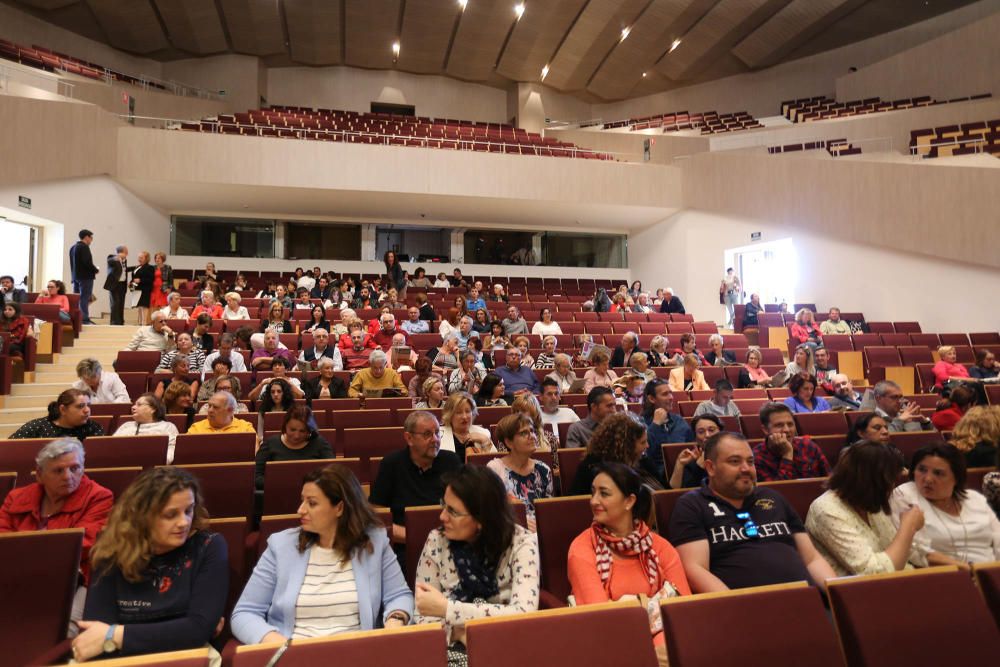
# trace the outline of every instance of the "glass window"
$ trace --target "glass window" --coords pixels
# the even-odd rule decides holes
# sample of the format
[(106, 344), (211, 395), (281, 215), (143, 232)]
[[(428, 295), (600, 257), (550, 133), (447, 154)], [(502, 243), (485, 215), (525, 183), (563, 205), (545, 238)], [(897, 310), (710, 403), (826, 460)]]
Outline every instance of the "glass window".
[(469, 263), (488, 264), (510, 264), (605, 268), (625, 268), (627, 264), (627, 241), (625, 235), (605, 235), (516, 231), (501, 231), (480, 229), (465, 231), (464, 238), (465, 261)]
[(171, 254), (222, 257), (251, 257), (274, 258), (274, 220), (260, 220), (187, 216), (172, 216), (172, 231)]
[(357, 261), (361, 259), (361, 225), (303, 222), (289, 222), (285, 223), (285, 259), (320, 259)]

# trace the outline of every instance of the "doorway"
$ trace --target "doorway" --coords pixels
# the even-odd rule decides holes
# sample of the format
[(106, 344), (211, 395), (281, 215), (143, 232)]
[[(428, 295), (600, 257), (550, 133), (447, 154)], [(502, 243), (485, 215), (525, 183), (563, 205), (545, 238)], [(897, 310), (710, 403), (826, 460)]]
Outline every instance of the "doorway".
[(799, 277), (798, 255), (791, 238), (725, 250), (725, 267), (733, 267), (741, 280), (745, 294), (743, 302), (748, 301), (752, 293), (760, 294), (760, 301), (763, 305), (786, 303), (791, 307), (795, 302), (795, 293)]

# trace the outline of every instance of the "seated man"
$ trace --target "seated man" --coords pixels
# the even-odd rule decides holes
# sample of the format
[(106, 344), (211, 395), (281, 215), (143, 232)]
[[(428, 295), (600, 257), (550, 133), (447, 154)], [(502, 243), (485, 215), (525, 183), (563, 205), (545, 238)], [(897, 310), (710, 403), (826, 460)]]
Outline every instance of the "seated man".
[(505, 335), (509, 337), (520, 334), (528, 334), (529, 330), (526, 321), (521, 315), (517, 307), (513, 306), (509, 306), (507, 310), (507, 316), (502, 322)]
[(206, 404), (207, 410), (207, 419), (195, 422), (189, 427), (187, 434), (204, 434), (237, 433), (243, 432), (256, 434), (257, 428), (247, 420), (235, 418), (238, 402), (232, 393), (220, 390), (213, 394)]
[(732, 385), (728, 380), (722, 379), (715, 382), (714, 393), (712, 399), (701, 402), (697, 407), (694, 413), (695, 417), (705, 414), (712, 414), (719, 417), (731, 416), (739, 417), (741, 413), (738, 407), (732, 400), (734, 389)]
[(814, 351), (815, 376), (819, 385), (827, 392), (832, 392), (833, 388), (832, 383), (832, 377), (837, 374), (837, 369), (830, 365), (830, 355), (828, 350), (823, 346), (819, 346)]
[(514, 395), (525, 392), (538, 393), (540, 386), (538, 379), (531, 368), (521, 364), (522, 355), (520, 349), (515, 346), (511, 345), (506, 348), (506, 364), (494, 371), (503, 381), (508, 394)]
[(841, 312), (839, 308), (834, 307), (829, 310), (828, 319), (820, 324), (820, 330), (823, 335), (851, 335), (851, 330), (847, 322), (841, 319)]
[(398, 372), (388, 366), (388, 359), (386, 353), (379, 349), (370, 353), (369, 366), (356, 373), (350, 384), (348, 393), (349, 397), (357, 397), (379, 395), (407, 396), (408, 392)]
[(391, 313), (383, 313), (380, 317), (380, 328), (373, 334), (372, 338), (377, 346), (381, 347), (383, 351), (388, 351), (392, 346), (393, 342), (393, 338), (397, 333), (402, 335), (408, 340), (408, 334), (398, 328), (394, 315)]
[(255, 350), (251, 358), (251, 366), (255, 371), (262, 370), (270, 370), (274, 359), (279, 356), (284, 358), (288, 367), (295, 368), (295, 361), (290, 351), (279, 347), (279, 336), (276, 331), (269, 329), (264, 333), (264, 345), (262, 348)]
[(207, 355), (202, 370), (202, 381), (204, 378), (205, 374), (211, 371), (216, 360), (220, 358), (225, 358), (229, 360), (231, 365), (231, 372), (247, 372), (246, 363), (242, 353), (235, 350), (235, 344), (236, 340), (234, 334), (226, 332), (220, 336), (217, 350)]
[(561, 392), (560, 383), (550, 376), (546, 376), (541, 383), (540, 404), (541, 408), (540, 415), (543, 425), (551, 426), (554, 434), (558, 435), (560, 423), (573, 424), (581, 420), (573, 409), (565, 406), (560, 406)]
[(405, 543), (405, 508), (409, 506), (434, 505), (439, 503), (444, 492), (443, 475), (460, 467), (462, 463), (455, 453), (450, 451), (440, 451), (441, 427), (436, 417), (430, 412), (418, 410), (408, 415), (403, 424), (406, 448), (388, 454), (383, 458), (372, 486), (369, 499), (372, 504), (390, 508), (393, 522), (391, 533), (392, 540), (398, 544)]
[(566, 448), (586, 448), (595, 430), (609, 416), (615, 413), (616, 406), (614, 394), (610, 388), (602, 386), (596, 386), (588, 393), (587, 400), (589, 412), (588, 416), (570, 425), (567, 433)]
[(860, 393), (856, 391), (847, 375), (838, 373), (832, 376), (831, 381), (833, 391), (832, 395), (828, 396), (827, 400), (830, 405), (832, 410), (841, 410), (852, 411), (859, 410), (863, 399)]
[(430, 329), (429, 322), (425, 320), (420, 319), (420, 310), (415, 306), (410, 306), (407, 311), (408, 319), (401, 324), (400, 328), (408, 334), (416, 334), (429, 333)]
[(115, 372), (104, 372), (99, 361), (93, 358), (86, 358), (77, 363), (76, 370), (78, 379), (71, 387), (87, 393), (91, 396), (91, 403), (132, 403), (124, 383)]
[(480, 295), (480, 290), (473, 286), (469, 291), (466, 301), (468, 312), (473, 313), (480, 309), (486, 310), (487, 306), (485, 300)]
[(158, 351), (162, 354), (169, 351), (174, 346), (174, 332), (165, 324), (166, 316), (159, 309), (151, 314), (151, 324), (147, 326), (140, 326), (135, 333), (125, 349), (133, 351)]
[(668, 537), (681, 558), (692, 592), (702, 593), (806, 580), (820, 586), (836, 575), (811, 542), (802, 522), (785, 498), (773, 489), (757, 487), (753, 453), (743, 435), (729, 432), (721, 432), (709, 438), (704, 445), (704, 464), (708, 478), (706, 484), (681, 496), (671, 514)]
[(756, 469), (756, 478), (762, 481), (789, 480), (829, 476), (831, 468), (822, 451), (808, 436), (798, 437), (792, 410), (782, 403), (769, 402), (762, 407), (759, 414), (762, 428), (766, 436), (763, 442), (754, 447), (753, 453)]
[(467, 315), (462, 317), (459, 324), (458, 337), (459, 347), (460, 351), (465, 351), (468, 347), (468, 343), (471, 338), (479, 338), (479, 333), (473, 330), (473, 321), (471, 317)]
[(685, 314), (686, 312), (684, 306), (679, 297), (674, 296), (672, 288), (667, 287), (663, 291), (663, 299), (662, 299), (659, 312), (666, 313)]
[(410, 348), (404, 332), (398, 331), (393, 337), (391, 347), (387, 351), (387, 355), (389, 359), (390, 367), (400, 370), (413, 370), (420, 355), (414, 350)]
[(329, 334), (326, 329), (316, 328), (312, 334), (313, 344), (312, 348), (304, 348), (300, 353), (298, 360), (298, 369), (304, 371), (311, 371), (317, 369), (318, 360), (323, 357), (330, 358), (334, 363), (334, 370), (343, 370), (343, 362), (340, 350), (335, 346), (329, 344)]
[(695, 440), (694, 433), (686, 420), (674, 412), (674, 396), (666, 379), (658, 378), (646, 384), (643, 395), (642, 419), (646, 428), (648, 445), (640, 460), (640, 466), (662, 481), (666, 481), (665, 470), (665, 463), (663, 459), (662, 444), (690, 442)]
[(350, 339), (352, 343), (351, 347), (342, 351), (342, 357), (344, 370), (354, 371), (369, 366), (370, 357), (374, 349), (365, 345), (365, 340), (366, 334), (360, 328), (352, 328), (350, 335)]
[(930, 420), (922, 415), (919, 405), (905, 400), (901, 387), (895, 382), (886, 380), (878, 383), (871, 389), (866, 392), (862, 402), (861, 410), (872, 410), (886, 421), (890, 432), (932, 430), (933, 426)]

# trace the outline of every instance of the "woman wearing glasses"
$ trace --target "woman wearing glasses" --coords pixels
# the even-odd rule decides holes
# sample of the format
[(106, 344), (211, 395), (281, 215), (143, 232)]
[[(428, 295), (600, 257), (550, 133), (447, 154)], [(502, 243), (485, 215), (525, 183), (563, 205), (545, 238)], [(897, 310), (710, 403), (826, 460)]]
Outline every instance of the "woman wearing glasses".
[(328, 636), (344, 632), (407, 625), (412, 614), (413, 600), (383, 526), (367, 502), (358, 481), (346, 467), (334, 464), (306, 474), (302, 488), (302, 501), (298, 511), (301, 525), (272, 535), (232, 614), (231, 623), (234, 636), (243, 643), (283, 642), (289, 639)]
[(592, 483), (590, 505), (593, 515), (593, 525), (573, 540), (568, 553), (568, 576), (576, 603), (582, 605), (618, 600), (626, 596), (639, 596), (644, 603), (648, 599), (651, 635), (662, 665), (666, 663), (665, 645), (658, 601), (664, 598), (691, 594), (683, 565), (674, 547), (648, 526), (653, 507), (651, 489), (642, 483), (638, 474), (623, 463), (602, 463)]
[(506, 490), (498, 477), (484, 466), (466, 465), (447, 475), (440, 518), (442, 526), (429, 534), (418, 562), (415, 583), (415, 623), (444, 623), (449, 645), (449, 665), (463, 664), (465, 657), (465, 622), (477, 618), (519, 614), (539, 609), (539, 560), (536, 536), (515, 523)]
[(699, 487), (707, 477), (707, 473), (704, 467), (704, 443), (712, 436), (724, 430), (723, 425), (719, 417), (711, 414), (703, 414), (693, 419), (691, 425), (692, 430), (695, 436), (695, 447), (685, 449), (677, 457), (669, 482), (669, 487), (673, 489)]
[(804, 525), (820, 553), (838, 575), (868, 575), (912, 568), (911, 562), (920, 562), (920, 557), (914, 547), (914, 537), (924, 525), (924, 513), (916, 504), (898, 514), (898, 528), (894, 525), (890, 500), (897, 480), (903, 469), (903, 459), (896, 449), (874, 442), (862, 441), (843, 451), (829, 479), (828, 489), (811, 504)]
[(509, 452), (504, 457), (492, 459), (487, 465), (502, 481), (510, 497), (525, 503), (528, 529), (535, 533), (535, 523), (534, 500), (554, 496), (552, 469), (544, 462), (533, 459), (532, 455), (538, 448), (540, 431), (528, 413), (516, 412), (502, 418), (497, 425), (497, 439)]

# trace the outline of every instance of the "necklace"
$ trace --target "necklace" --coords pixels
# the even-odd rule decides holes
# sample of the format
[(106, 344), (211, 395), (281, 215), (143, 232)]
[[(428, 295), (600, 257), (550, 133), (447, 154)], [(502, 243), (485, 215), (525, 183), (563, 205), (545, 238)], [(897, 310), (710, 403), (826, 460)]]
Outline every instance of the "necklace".
[(928, 501), (935, 514), (947, 533), (952, 546), (952, 552), (956, 557), (960, 556), (959, 560), (963, 562), (968, 562), (968, 551), (969, 547), (968, 540), (968, 532), (966, 524), (961, 514), (961, 506), (957, 503), (955, 503), (958, 508), (959, 512), (957, 517), (962, 526), (963, 536), (964, 550), (960, 555), (957, 548), (956, 539), (946, 521), (946, 518), (932, 501)]

